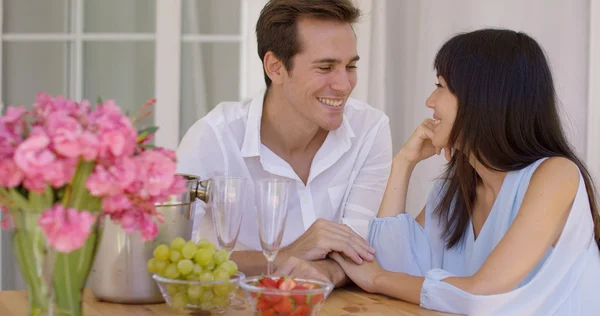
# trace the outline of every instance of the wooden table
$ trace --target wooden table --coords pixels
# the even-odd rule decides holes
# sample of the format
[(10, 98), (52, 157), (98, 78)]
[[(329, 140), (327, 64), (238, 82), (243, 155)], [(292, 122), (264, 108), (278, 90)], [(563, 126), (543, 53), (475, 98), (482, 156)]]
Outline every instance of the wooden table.
[[(450, 315), (423, 309), (412, 304), (388, 298), (383, 296), (366, 293), (355, 287), (335, 289), (327, 300), (319, 315), (334, 316), (374, 315), (391, 315), (410, 316), (414, 315), (425, 316), (433, 316)], [(126, 305), (98, 302), (91, 292), (87, 290), (84, 294), (84, 315), (89, 316), (154, 316), (179, 315), (164, 304), (142, 305)], [(0, 291), (0, 316), (22, 316), (27, 315), (28, 302), (26, 291)], [(226, 315), (239, 316), (253, 314), (246, 303), (245, 305), (231, 308)]]

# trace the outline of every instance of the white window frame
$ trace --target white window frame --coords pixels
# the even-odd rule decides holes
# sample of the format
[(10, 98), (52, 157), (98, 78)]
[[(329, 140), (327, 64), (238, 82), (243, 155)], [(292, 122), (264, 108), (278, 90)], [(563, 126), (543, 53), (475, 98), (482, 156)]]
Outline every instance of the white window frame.
[[(84, 33), (84, 0), (70, 0), (71, 7), (69, 19), (72, 29), (67, 33), (4, 33), (2, 20), (4, 5), (4, 1), (0, 0), (0, 74), (3, 69), (3, 42), (59, 42), (70, 44), (70, 57), (67, 63), (69, 67), (67, 92), (74, 100), (81, 100), (83, 93), (83, 42), (93, 42), (138, 41), (155, 43), (155, 96), (158, 101), (155, 107), (154, 123), (161, 128), (155, 139), (156, 145), (172, 149), (176, 148), (179, 142), (180, 102), (181, 48), (183, 43), (240, 43), (240, 69), (239, 94), (241, 98), (248, 97), (249, 90), (256, 91), (256, 82), (262, 80), (262, 65), (256, 56), (256, 39), (253, 31), (256, 18), (267, 0), (240, 0), (240, 33), (236, 35), (214, 35), (182, 34), (182, 0), (156, 0), (156, 28), (154, 33)], [(2, 264), (5, 259), (2, 250), (2, 238), (0, 234), (0, 290), (3, 290), (2, 273)], [(0, 78), (0, 112), (3, 107), (3, 86)]]

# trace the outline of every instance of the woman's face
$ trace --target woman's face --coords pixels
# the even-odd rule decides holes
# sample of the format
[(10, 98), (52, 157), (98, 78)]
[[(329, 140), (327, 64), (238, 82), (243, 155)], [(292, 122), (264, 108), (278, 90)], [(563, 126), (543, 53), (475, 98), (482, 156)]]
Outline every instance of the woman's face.
[(433, 145), (438, 148), (443, 148), (448, 147), (448, 140), (457, 114), (458, 106), (458, 101), (456, 97), (448, 88), (445, 80), (442, 76), (438, 76), (438, 83), (436, 83), (436, 89), (434, 90), (426, 101), (426, 106), (434, 111), (432, 119), (440, 121), (434, 128), (435, 137), (431, 140)]

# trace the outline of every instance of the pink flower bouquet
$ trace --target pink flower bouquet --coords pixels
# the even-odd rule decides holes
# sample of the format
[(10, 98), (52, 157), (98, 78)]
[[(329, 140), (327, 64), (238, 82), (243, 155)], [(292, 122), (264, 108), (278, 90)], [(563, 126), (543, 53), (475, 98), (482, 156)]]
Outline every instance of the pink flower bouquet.
[(66, 314), (75, 315), (81, 314), (80, 306), (70, 306), (69, 298), (61, 298), (59, 294), (70, 287), (83, 285), (88, 275), (97, 242), (96, 227), (99, 217), (108, 216), (128, 233), (139, 231), (144, 240), (152, 240), (158, 233), (157, 223), (163, 220), (155, 205), (186, 191), (185, 180), (176, 174), (175, 152), (149, 145), (157, 128), (151, 127), (138, 131), (134, 126), (135, 122), (148, 116), (153, 100), (143, 106), (140, 116), (131, 118), (123, 114), (114, 101), (99, 102), (94, 108), (86, 99), (78, 103), (72, 100), (40, 93), (29, 112), (23, 107), (8, 106), (0, 119), (0, 207), (3, 213), (2, 228), (14, 228), (14, 249), (30, 293), (31, 314), (38, 314), (47, 310), (48, 287), (38, 271), (28, 271), (32, 261), (47, 257), (47, 253), (52, 253), (54, 272), (62, 264), (79, 263), (80, 275), (69, 265), (71, 284), (55, 276), (52, 282), (57, 308)]

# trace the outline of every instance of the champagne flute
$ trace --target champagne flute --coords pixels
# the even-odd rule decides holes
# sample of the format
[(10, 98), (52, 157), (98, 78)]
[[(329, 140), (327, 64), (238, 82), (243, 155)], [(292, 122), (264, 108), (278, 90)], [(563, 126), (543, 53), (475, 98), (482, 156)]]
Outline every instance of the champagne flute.
[(287, 205), (290, 181), (278, 178), (270, 178), (266, 179), (258, 180), (255, 184), (256, 202), (258, 217), (259, 236), (264, 255), (267, 260), (267, 275), (272, 275), (273, 263), (279, 250), (283, 235), (287, 214)]
[(237, 241), (243, 216), (243, 210), (247, 205), (245, 198), (247, 190), (247, 179), (240, 177), (222, 176), (218, 176), (211, 179), (209, 186), (209, 203), (212, 214), (212, 218), (220, 249), (226, 249), (230, 255)]

